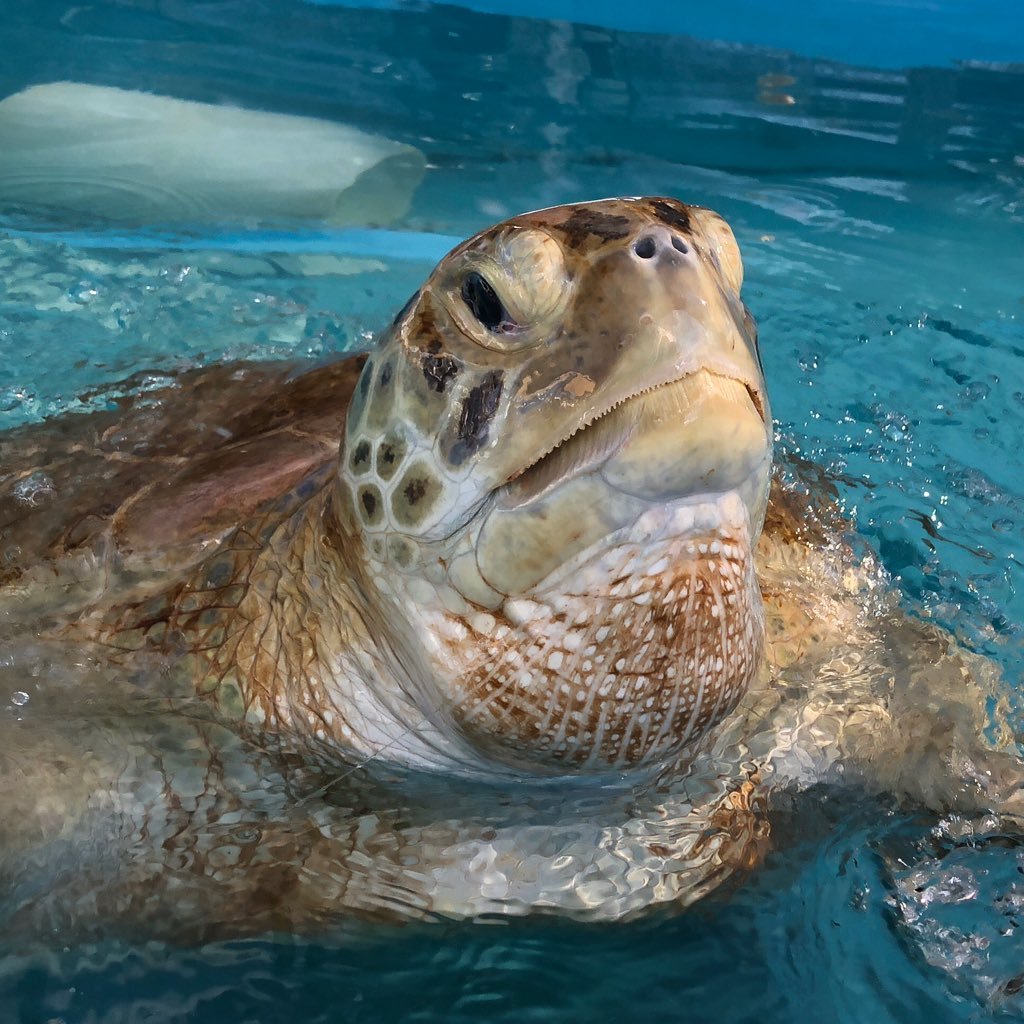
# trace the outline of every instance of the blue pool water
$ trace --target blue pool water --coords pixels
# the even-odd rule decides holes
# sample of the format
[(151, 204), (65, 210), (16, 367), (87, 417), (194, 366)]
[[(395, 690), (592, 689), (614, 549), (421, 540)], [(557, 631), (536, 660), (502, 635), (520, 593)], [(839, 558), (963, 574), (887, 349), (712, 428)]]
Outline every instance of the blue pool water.
[[(332, 226), (316, 219), (151, 222), (39, 199), (0, 202), (0, 428), (102, 403), (121, 379), (229, 358), (316, 356), (365, 346), (454, 240), (517, 211), (603, 195), (668, 194), (716, 208), (733, 224), (747, 263), (746, 299), (761, 324), (761, 348), (783, 442), (842, 475), (844, 502), (916, 614), (932, 616), (1003, 666), (1012, 701), (1024, 668), (1024, 15), (1011, 0), (721, 6), (691, 14), (681, 5), (478, 3), (341, 4), (234, 0), (96, 3), (0, 0), (0, 98), (37, 84), (68, 80), (339, 121), (418, 148), (427, 167), (407, 214), (387, 225)], [(980, 894), (935, 910), (919, 929), (896, 923), (905, 893), (916, 889), (877, 854), (919, 826), (875, 807), (829, 812), (808, 839), (793, 834), (752, 878), (682, 915), (663, 914), (611, 928), (552, 920), (386, 927), (318, 940), (280, 937), (191, 948), (111, 943), (20, 949), (0, 942), (0, 1022), (522, 1020), (974, 1021), (1024, 1013), (1019, 984), (1000, 985), (1024, 972), (1024, 945), (991, 906), (991, 894), (1010, 892), (1024, 864), (1014, 840), (976, 849), (966, 867)]]

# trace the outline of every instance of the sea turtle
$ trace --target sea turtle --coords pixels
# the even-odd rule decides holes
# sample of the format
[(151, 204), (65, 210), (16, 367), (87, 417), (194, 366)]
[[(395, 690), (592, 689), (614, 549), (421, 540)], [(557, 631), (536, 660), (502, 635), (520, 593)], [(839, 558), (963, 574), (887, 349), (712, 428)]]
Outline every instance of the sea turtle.
[(740, 298), (742, 263), (732, 231), (716, 213), (667, 198), (638, 198), (575, 204), (522, 215), (476, 235), (450, 253), (395, 318), (372, 353), (317, 366), (233, 365), (196, 370), (95, 411), (14, 430), (0, 440), (0, 637), (8, 654), (2, 677), (17, 697), (0, 729), (3, 908), (10, 932), (130, 927), (173, 936), (311, 927), (353, 910), (388, 916), (556, 911), (607, 919), (698, 898), (761, 854), (777, 794), (845, 780), (940, 810), (1014, 812), (1020, 773), (1015, 753), (985, 735), (998, 674), (935, 626), (906, 616), (870, 553), (847, 542), (830, 481), (812, 465), (787, 456), (772, 475), (773, 428), (753, 320)]

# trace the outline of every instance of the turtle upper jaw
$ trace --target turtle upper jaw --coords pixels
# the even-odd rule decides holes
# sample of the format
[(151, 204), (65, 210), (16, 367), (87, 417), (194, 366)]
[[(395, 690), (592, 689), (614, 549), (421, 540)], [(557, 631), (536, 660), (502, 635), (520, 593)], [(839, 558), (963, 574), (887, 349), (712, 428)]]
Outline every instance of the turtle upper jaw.
[[(744, 481), (771, 452), (771, 418), (761, 383), (729, 369), (702, 368), (638, 390), (587, 414), (575, 428), (509, 477), (500, 489), (499, 504), (507, 509), (533, 501), (573, 477), (599, 472), (610, 486), (653, 500), (683, 497), (695, 483), (694, 460), (707, 464), (702, 474), (709, 490), (726, 489), (727, 478)], [(732, 452), (722, 450), (724, 437), (739, 443)], [(713, 482), (714, 470), (735, 465), (739, 472), (720, 472)]]
[(746, 533), (753, 544), (763, 520), (770, 476), (772, 441), (769, 410), (752, 382), (703, 369), (631, 396), (589, 422), (497, 491), (475, 530), (473, 568), (493, 598), (529, 593), (539, 587), (568, 560), (587, 551), (599, 553), (648, 513), (689, 505), (714, 507), (721, 495), (735, 495), (746, 511)]

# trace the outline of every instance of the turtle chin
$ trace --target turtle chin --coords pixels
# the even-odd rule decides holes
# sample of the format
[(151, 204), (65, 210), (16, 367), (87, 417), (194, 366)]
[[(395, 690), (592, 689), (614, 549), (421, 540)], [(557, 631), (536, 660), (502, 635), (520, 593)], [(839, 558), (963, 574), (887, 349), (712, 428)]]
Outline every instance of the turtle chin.
[(510, 596), (527, 594), (587, 549), (601, 550), (643, 518), (683, 506), (708, 506), (727, 495), (736, 495), (745, 509), (751, 544), (761, 529), (767, 500), (772, 454), (770, 414), (762, 391), (754, 384), (705, 369), (627, 399), (595, 420), (527, 468), (498, 491), (477, 536), (476, 561), (482, 578), (493, 591)]

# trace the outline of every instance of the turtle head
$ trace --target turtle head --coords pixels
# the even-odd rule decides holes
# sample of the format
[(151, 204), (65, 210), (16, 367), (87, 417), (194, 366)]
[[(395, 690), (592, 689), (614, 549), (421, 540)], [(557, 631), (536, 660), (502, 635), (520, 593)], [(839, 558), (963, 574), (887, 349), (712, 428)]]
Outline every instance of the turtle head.
[[(350, 409), (338, 480), (340, 497), (381, 573), (408, 576), (428, 586), (408, 593), (440, 593), (444, 614), (485, 625), (522, 619), (531, 603), (558, 615), (568, 592), (605, 600), (611, 587), (609, 553), (650, 534), (648, 549), (659, 552), (669, 536), (697, 539), (714, 536), (727, 506), (728, 529), (752, 546), (763, 520), (770, 476), (771, 421), (752, 319), (741, 301), (742, 264), (732, 231), (716, 213), (666, 198), (610, 200), (553, 208), (513, 218), (468, 240), (447, 256), (398, 316), (363, 371)], [(462, 699), (455, 683), (449, 702)]]

